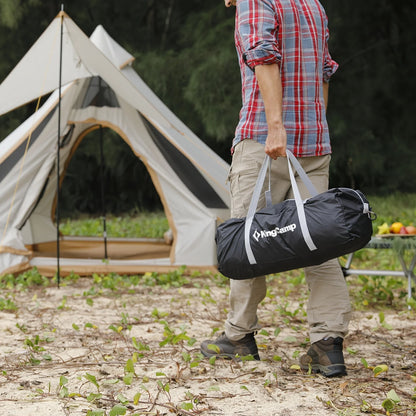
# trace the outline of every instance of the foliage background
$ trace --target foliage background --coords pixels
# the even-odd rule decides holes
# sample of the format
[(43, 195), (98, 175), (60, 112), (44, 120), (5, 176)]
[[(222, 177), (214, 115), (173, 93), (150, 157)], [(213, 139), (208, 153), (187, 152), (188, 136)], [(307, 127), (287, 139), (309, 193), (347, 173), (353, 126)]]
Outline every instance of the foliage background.
[[(382, 195), (394, 192), (416, 192), (416, 148), (413, 144), (414, 136), (413, 117), (416, 107), (413, 97), (416, 85), (412, 72), (416, 59), (415, 7), (413, 0), (369, 0), (362, 2), (347, 0), (321, 0), (329, 17), (331, 34), (330, 47), (333, 58), (339, 62), (340, 68), (331, 83), (328, 117), (332, 134), (333, 158), (331, 169), (331, 184), (357, 187), (368, 193)], [(197, 135), (226, 160), (230, 161), (229, 149), (240, 108), (240, 79), (233, 41), (234, 11), (224, 7), (222, 1), (184, 0), (112, 0), (100, 1), (66, 0), (64, 9), (86, 34), (90, 35), (98, 24), (102, 24), (112, 37), (137, 58), (133, 66), (154, 91)], [(160, 204), (146, 171), (118, 136), (105, 130), (105, 176), (107, 209), (115, 213), (154, 208)], [(0, 80), (4, 79), (60, 10), (62, 1), (48, 0), (0, 0)], [(99, 190), (99, 162), (96, 135), (86, 137), (84, 144), (70, 165), (63, 197), (67, 213), (83, 212), (96, 213), (101, 209)], [(0, 139), (4, 138), (35, 109), (32, 104), (0, 117)]]

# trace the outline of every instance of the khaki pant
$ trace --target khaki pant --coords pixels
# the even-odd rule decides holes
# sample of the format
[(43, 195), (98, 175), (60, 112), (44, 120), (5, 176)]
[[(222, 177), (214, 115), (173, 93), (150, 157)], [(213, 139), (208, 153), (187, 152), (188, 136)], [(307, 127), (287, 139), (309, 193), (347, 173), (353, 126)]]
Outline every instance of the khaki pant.
[[(310, 292), (307, 307), (307, 311), (311, 343), (316, 342), (326, 337), (346, 337), (351, 311), (348, 288), (337, 258), (319, 265), (305, 268), (305, 276)], [(257, 177), (265, 156), (263, 145), (251, 140), (244, 140), (236, 146), (233, 157), (230, 175), (231, 197), (231, 216), (240, 218), (246, 216)], [(266, 281), (264, 276), (252, 279), (240, 280), (230, 280), (230, 311), (225, 326), (226, 336), (232, 340), (241, 339), (244, 335), (260, 329), (257, 317), (257, 306), (266, 296)], [(271, 165), (271, 189), (272, 199), (274, 204), (293, 197), (286, 158), (279, 158)], [(330, 155), (326, 156), (299, 158), (299, 161), (319, 193), (328, 190), (328, 182)], [(310, 195), (297, 175), (298, 184), (302, 198), (306, 198)], [(265, 206), (264, 192), (262, 192), (258, 209)], [(269, 184), (266, 177), (265, 186)]]

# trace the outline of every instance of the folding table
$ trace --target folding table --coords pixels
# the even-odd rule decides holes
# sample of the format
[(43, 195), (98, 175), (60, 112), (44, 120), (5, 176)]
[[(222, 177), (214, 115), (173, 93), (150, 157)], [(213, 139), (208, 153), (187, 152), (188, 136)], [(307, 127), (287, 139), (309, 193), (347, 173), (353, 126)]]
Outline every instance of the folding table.
[[(416, 236), (406, 235), (402, 236), (389, 234), (384, 237), (380, 236), (376, 236), (372, 238), (365, 248), (380, 249), (393, 249), (399, 260), (402, 270), (380, 270), (352, 269), (351, 266), (355, 252), (348, 255), (346, 263), (343, 269), (344, 276), (353, 275), (387, 276), (399, 276), (406, 277), (408, 281), (408, 298), (412, 298), (412, 280), (416, 285), (416, 277), (414, 271), (416, 264)], [(412, 253), (410, 262), (407, 265), (404, 254), (407, 249)]]

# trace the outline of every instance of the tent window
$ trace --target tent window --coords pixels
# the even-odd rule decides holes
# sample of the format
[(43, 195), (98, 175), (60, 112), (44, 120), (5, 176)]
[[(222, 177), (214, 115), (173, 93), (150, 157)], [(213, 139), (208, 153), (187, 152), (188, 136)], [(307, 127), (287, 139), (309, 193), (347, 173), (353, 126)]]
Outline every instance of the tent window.
[(86, 92), (81, 105), (81, 108), (86, 108), (90, 106), (99, 107), (120, 107), (119, 103), (114, 92), (108, 84), (99, 76), (96, 76), (91, 78)]
[(208, 208), (226, 209), (228, 207), (221, 198), (186, 156), (181, 152), (144, 117), (139, 113), (146, 127), (154, 142), (161, 152), (163, 156), (189, 190)]
[[(0, 182), (3, 180), (24, 155), (29, 135), (8, 157), (7, 159), (3, 161), (0, 165)], [(42, 132), (53, 116), (56, 110), (57, 106), (55, 106), (47, 115), (38, 126), (31, 134), (30, 139), (29, 148), (34, 144)]]

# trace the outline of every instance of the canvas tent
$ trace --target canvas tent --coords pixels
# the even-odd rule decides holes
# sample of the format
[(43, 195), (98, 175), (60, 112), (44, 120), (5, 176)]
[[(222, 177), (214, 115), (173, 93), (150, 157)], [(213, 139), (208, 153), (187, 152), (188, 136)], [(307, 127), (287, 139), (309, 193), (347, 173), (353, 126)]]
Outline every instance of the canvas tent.
[[(103, 263), (102, 238), (78, 239), (61, 236), (60, 272), (64, 274), (73, 271), (80, 274), (114, 271), (124, 273), (166, 270), (186, 265), (190, 268), (206, 269), (215, 268), (216, 258), (214, 237), (217, 223), (229, 217), (229, 193), (226, 183), (229, 166), (182, 123), (149, 88), (131, 66), (134, 58), (106, 33), (102, 26), (98, 26), (89, 39), (65, 13), (61, 11), (28, 52), (0, 85), (0, 115), (47, 94), (52, 93), (41, 107), (0, 143), (0, 274), (20, 271), (36, 266), (40, 271), (51, 274), (56, 272), (56, 228), (54, 220), (56, 202), (57, 164), (60, 168), (60, 181), (80, 142), (89, 132), (102, 126), (113, 129), (130, 147), (147, 168), (162, 202), (174, 239), (169, 246), (161, 241), (124, 240), (109, 240), (109, 260)], [(60, 126), (59, 139), (59, 164), (57, 163), (58, 125)], [(57, 69), (62, 58), (62, 73)]]

